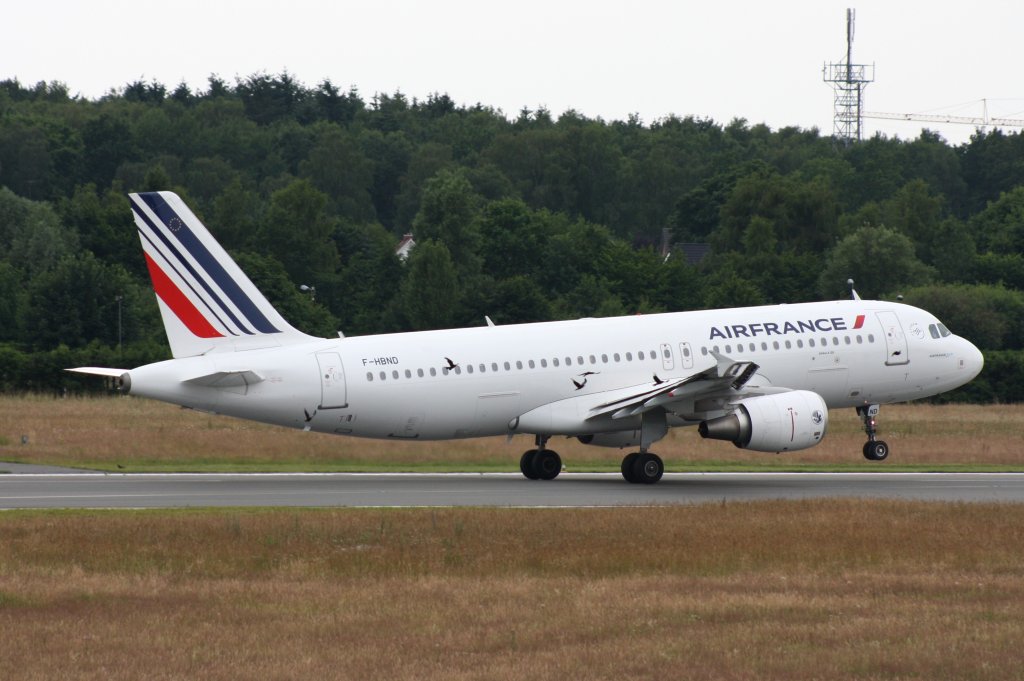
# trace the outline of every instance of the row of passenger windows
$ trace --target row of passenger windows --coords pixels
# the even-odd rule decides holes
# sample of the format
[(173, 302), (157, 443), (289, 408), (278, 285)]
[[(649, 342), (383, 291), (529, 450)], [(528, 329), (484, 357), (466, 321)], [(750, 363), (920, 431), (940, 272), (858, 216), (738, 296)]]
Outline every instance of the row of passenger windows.
[[(587, 367), (602, 364), (625, 362), (657, 360), (659, 355), (653, 350), (634, 353), (630, 352), (583, 356), (533, 360), (504, 361), (501, 365), (497, 362), (473, 364), (467, 364), (464, 369), (466, 374), (506, 371), (542, 368), (567, 366)], [(728, 354), (758, 351), (758, 344), (752, 342), (745, 345), (741, 343), (733, 345), (702, 347), (701, 354), (706, 356), (712, 351)], [(802, 339), (770, 342), (762, 341), (759, 348), (762, 352), (804, 348), (806, 342)], [(420, 378), (463, 373), (463, 366), (457, 366), (452, 369), (441, 367), (420, 368), (415, 370), (415, 376)], [(367, 382), (389, 380), (388, 372), (382, 370), (376, 375), (370, 370), (366, 375)], [(413, 378), (414, 370), (406, 369), (402, 372), (393, 369), (390, 373), (391, 379)], [(829, 347), (829, 338), (823, 337), (819, 340), (812, 338), (807, 340), (806, 347)], [(859, 334), (854, 337), (844, 336), (843, 341), (846, 345), (863, 344), (866, 338)], [(662, 350), (664, 359), (672, 360), (672, 350), (666, 345)], [(684, 357), (690, 357), (689, 344), (681, 344)], [(840, 339), (837, 335), (831, 339), (831, 346), (840, 346)], [(874, 334), (867, 334), (866, 342), (875, 343)]]
[[(628, 362), (634, 361), (634, 355), (631, 351), (623, 354), (618, 353), (597, 355), (570, 357), (535, 360), (531, 359), (526, 361), (519, 360), (514, 362), (506, 361), (500, 365), (496, 362), (489, 363), (467, 364), (464, 371), (468, 374), (507, 371), (530, 369), (566, 366), (593, 366), (599, 363), (606, 364), (610, 361), (618, 363), (624, 360)], [(421, 368), (416, 370), (416, 376), (422, 378), (428, 375), (432, 377), (452, 373), (460, 376), (463, 372), (463, 366), (457, 366), (453, 369), (432, 367), (427, 370)], [(637, 352), (635, 358), (638, 362), (647, 359), (654, 360), (658, 357), (654, 350)], [(405, 378), (413, 378), (413, 371), (407, 368), (404, 372)], [(397, 379), (402, 375), (397, 369), (391, 372), (392, 378)], [(387, 372), (380, 371), (379, 380), (386, 380), (388, 376)], [(374, 372), (367, 372), (367, 381), (374, 381)], [(666, 356), (670, 356), (670, 350), (666, 349)]]

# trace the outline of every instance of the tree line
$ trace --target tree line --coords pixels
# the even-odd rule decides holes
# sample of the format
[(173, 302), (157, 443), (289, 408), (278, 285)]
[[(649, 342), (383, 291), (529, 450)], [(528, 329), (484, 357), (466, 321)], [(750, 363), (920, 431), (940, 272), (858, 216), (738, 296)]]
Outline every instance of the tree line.
[[(398, 92), (365, 97), (326, 80), (310, 88), (289, 74), (259, 74), (229, 82), (212, 75), (203, 91), (138, 80), (93, 100), (71, 95), (63, 83), (0, 81), (0, 390), (88, 389), (89, 385), (60, 371), (76, 364), (131, 366), (169, 356), (125, 194), (168, 189), (178, 192), (288, 320), (308, 333), (353, 335), (483, 324), (484, 314), (501, 323), (819, 300), (846, 296), (850, 277), (863, 297), (896, 298), (927, 308), (986, 352), (986, 371), (954, 399), (1017, 401), (1024, 393), (1024, 135), (977, 131), (966, 144), (952, 146), (931, 131), (909, 140), (879, 136), (845, 147), (815, 130), (671, 116), (647, 123), (634, 116), (614, 122), (540, 108), (508, 114), (483, 104), (458, 105), (443, 93), (413, 100)], [(666, 259), (660, 246), (667, 232), (670, 244), (706, 243), (707, 256), (692, 265), (676, 247)], [(405, 263), (395, 256), (395, 246), (410, 231), (418, 243)]]

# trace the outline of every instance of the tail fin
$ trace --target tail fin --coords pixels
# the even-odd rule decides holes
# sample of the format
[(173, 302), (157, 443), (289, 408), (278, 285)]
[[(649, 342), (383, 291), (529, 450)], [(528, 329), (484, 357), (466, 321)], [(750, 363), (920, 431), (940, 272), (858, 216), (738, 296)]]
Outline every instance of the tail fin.
[(130, 193), (131, 205), (173, 357), (178, 358), (217, 352), (263, 348), (310, 341), (315, 339), (291, 327), (272, 306), (180, 198), (172, 192)]

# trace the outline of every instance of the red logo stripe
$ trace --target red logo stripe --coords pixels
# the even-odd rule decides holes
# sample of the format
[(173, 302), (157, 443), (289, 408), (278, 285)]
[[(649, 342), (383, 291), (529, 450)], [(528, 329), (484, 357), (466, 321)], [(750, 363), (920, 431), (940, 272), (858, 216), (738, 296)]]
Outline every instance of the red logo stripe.
[(863, 326), (865, 319), (865, 315), (857, 315), (853, 329), (859, 329)]
[(195, 336), (202, 338), (214, 338), (224, 336), (218, 332), (166, 274), (150, 257), (147, 252), (145, 256), (146, 262), (156, 294), (174, 313)]

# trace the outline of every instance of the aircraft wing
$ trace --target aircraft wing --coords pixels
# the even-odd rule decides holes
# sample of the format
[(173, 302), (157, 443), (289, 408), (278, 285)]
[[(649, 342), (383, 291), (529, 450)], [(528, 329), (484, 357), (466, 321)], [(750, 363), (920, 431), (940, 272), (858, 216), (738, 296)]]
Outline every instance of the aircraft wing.
[(740, 391), (756, 373), (759, 368), (757, 364), (747, 361), (735, 361), (718, 353), (713, 353), (716, 363), (685, 377), (667, 380), (657, 384), (634, 387), (614, 392), (619, 393), (591, 407), (586, 420), (592, 420), (607, 417), (617, 419), (635, 416), (659, 407), (671, 410), (672, 403), (701, 398), (705, 399), (720, 395), (734, 395), (734, 391)]
[(519, 416), (509, 424), (512, 431), (540, 433), (585, 433), (597, 428), (607, 429), (608, 422), (635, 416), (657, 409), (682, 415), (704, 412), (727, 410), (730, 402), (753, 395), (786, 392), (787, 388), (767, 386), (748, 386), (749, 382), (759, 369), (757, 364), (747, 361), (736, 361), (713, 352), (714, 362), (680, 377), (567, 398), (539, 406)]

